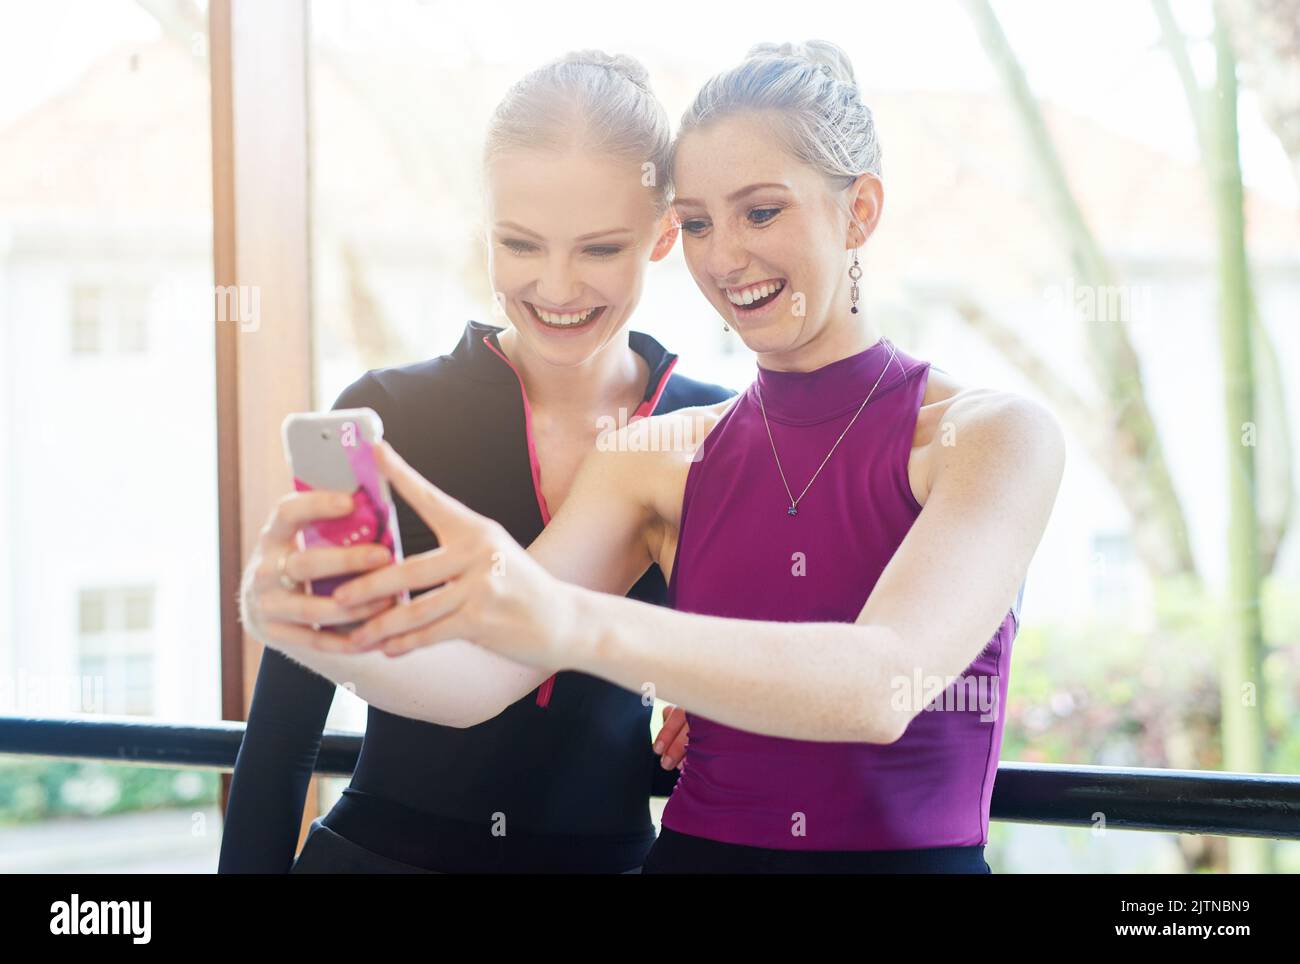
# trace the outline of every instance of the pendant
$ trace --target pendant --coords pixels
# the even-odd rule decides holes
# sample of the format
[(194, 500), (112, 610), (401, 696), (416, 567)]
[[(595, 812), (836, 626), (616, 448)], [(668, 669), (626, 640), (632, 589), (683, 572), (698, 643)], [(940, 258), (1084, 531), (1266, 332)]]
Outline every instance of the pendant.
[(795, 505), (791, 504), (787, 510), (787, 514), (791, 516), (797, 516), (797, 509)]

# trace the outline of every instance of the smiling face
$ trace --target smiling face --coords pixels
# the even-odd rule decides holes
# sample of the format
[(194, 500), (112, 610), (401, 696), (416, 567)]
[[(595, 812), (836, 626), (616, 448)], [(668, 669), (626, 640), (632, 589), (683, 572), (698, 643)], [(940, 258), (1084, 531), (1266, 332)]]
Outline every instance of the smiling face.
[(868, 237), (878, 218), (881, 198), (879, 180), (868, 174), (858, 178), (849, 189), (837, 190), (822, 172), (792, 156), (772, 133), (776, 119), (756, 111), (721, 118), (681, 135), (673, 170), (678, 196), (674, 206), (681, 225), (686, 263), (702, 292), (766, 367), (806, 367), (796, 359), (841, 357), (860, 349), (861, 317), (850, 313), (849, 251)]
[(640, 164), (576, 149), (564, 152), (513, 150), (495, 157), (488, 167), (489, 273), (493, 289), (516, 331), (520, 348), (551, 364), (567, 367), (583, 364), (616, 338), (625, 326), (641, 295), (647, 261), (660, 259), (669, 252), (676, 237), (669, 213), (656, 214), (654, 189), (643, 185)]

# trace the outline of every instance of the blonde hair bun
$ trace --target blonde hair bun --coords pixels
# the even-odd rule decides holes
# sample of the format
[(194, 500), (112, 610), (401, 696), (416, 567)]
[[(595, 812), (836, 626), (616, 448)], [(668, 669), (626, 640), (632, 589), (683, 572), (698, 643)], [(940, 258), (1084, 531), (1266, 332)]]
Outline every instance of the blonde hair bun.
[(828, 41), (812, 39), (802, 43), (759, 43), (750, 48), (747, 54), (747, 58), (776, 56), (802, 59), (819, 66), (826, 75), (845, 83), (856, 86), (856, 80), (851, 61), (845, 51), (837, 45)]
[(775, 112), (778, 116), (777, 129), (795, 157), (811, 165), (843, 187), (866, 172), (881, 177), (881, 147), (871, 110), (863, 101), (850, 60), (842, 49), (828, 41), (810, 40), (803, 43), (763, 43), (753, 46), (742, 63), (707, 80), (682, 118), (676, 145), (693, 130), (734, 114), (752, 111)]
[(597, 49), (586, 49), (567, 53), (559, 59), (558, 63), (595, 66), (609, 70), (623, 77), (643, 91), (650, 93), (649, 73), (639, 61), (627, 55), (612, 55)]
[[(574, 51), (531, 71), (511, 87), (492, 114), (484, 142), (484, 161), (489, 163), (500, 154), (516, 149), (567, 149), (578, 143), (598, 152), (642, 165), (643, 184), (652, 190), (657, 213), (663, 214), (671, 202), (670, 164), (672, 132), (666, 111), (650, 89), (647, 70), (635, 58), (589, 49)], [(651, 181), (644, 180), (647, 167), (656, 174)]]

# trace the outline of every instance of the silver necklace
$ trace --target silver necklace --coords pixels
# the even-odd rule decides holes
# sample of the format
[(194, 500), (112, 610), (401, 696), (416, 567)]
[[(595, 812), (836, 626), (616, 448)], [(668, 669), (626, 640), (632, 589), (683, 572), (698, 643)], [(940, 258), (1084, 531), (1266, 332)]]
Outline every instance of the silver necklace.
[(892, 342), (888, 342), (890, 346), (891, 354), (871, 390), (818, 467), (809, 481), (797, 498), (793, 496), (783, 471), (767, 417), (760, 387), (756, 380), (755, 387), (765, 425), (778, 471), (790, 501), (787, 511), (788, 516), (796, 516), (798, 504), (804, 497), (840, 443), (870, 400), (889, 366), (897, 355)]

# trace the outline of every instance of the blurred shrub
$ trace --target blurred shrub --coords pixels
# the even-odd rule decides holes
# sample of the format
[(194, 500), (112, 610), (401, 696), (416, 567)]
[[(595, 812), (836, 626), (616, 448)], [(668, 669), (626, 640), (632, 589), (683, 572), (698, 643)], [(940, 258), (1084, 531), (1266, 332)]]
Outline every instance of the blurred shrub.
[(219, 791), (219, 774), (210, 772), (75, 761), (54, 761), (38, 758), (0, 757), (0, 825), (27, 823), (58, 817), (88, 817), (136, 811), (216, 803)]
[[(1156, 628), (1146, 633), (1100, 619), (1082, 625), (1036, 624), (1025, 628), (1015, 640), (1002, 759), (1012, 761), (1212, 769), (1221, 768), (1219, 659), (1225, 631), (1224, 604), (1188, 584), (1169, 584), (1158, 588)], [(1270, 650), (1263, 669), (1263, 698), (1271, 771), (1295, 773), (1300, 765), (1300, 590), (1273, 580), (1266, 586), (1263, 599), (1265, 635)]]

